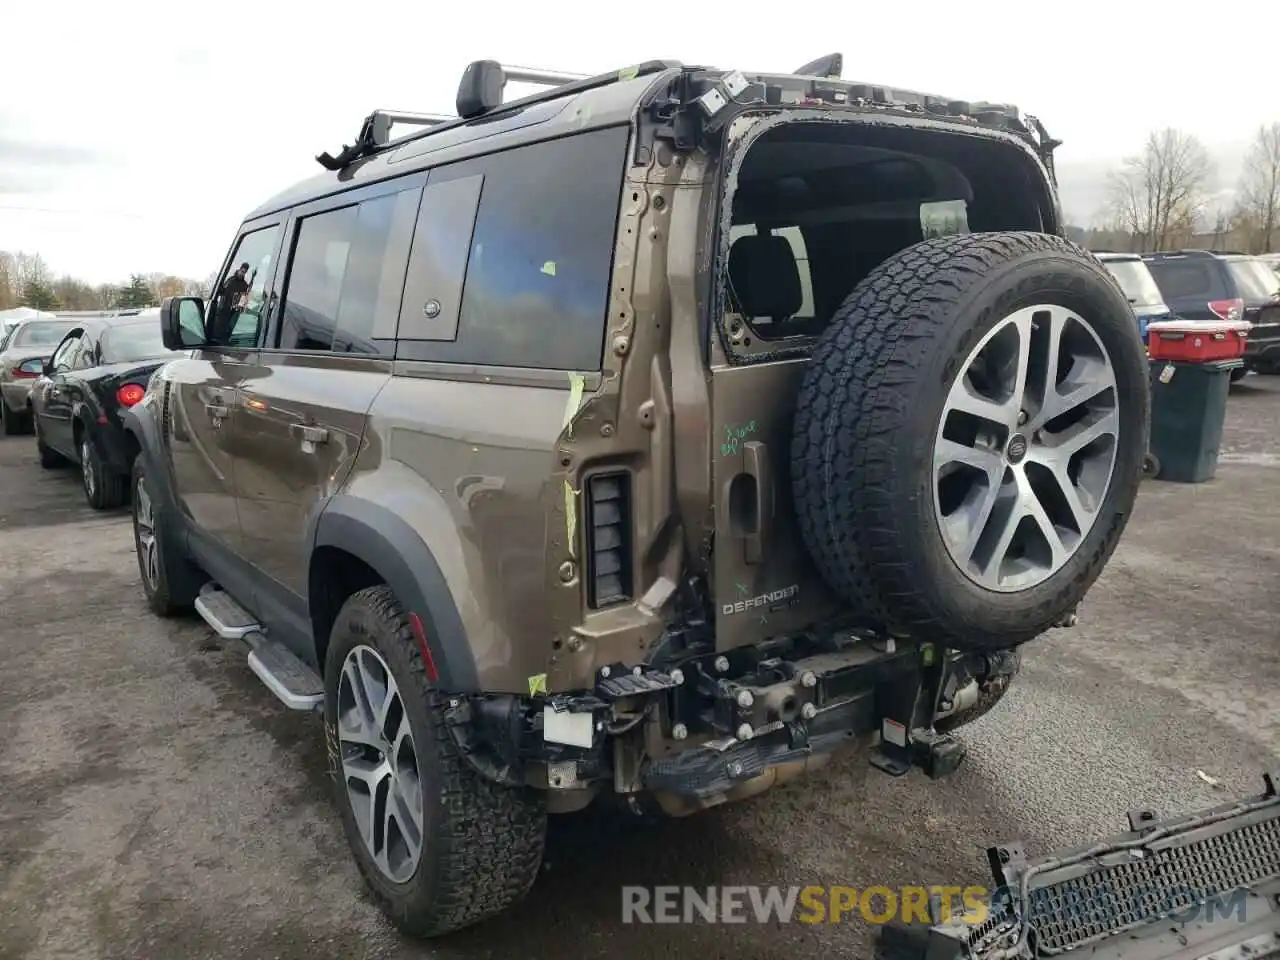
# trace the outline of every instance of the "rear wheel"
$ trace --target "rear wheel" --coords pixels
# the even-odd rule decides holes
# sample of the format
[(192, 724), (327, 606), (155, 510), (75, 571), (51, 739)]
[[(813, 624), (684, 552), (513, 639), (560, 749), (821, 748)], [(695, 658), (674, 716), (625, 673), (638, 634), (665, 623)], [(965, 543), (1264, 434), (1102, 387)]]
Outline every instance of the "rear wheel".
[(81, 431), (79, 443), (80, 462), (83, 488), (89, 505), (98, 510), (114, 509), (123, 504), (126, 492), (126, 478), (111, 471), (102, 459), (87, 429)]
[(835, 590), (870, 622), (959, 649), (1009, 649), (1044, 632), (1079, 603), (1114, 551), (1135, 497), (1147, 441), (1147, 365), (1127, 301), (1100, 263), (1080, 247), (1050, 234), (1010, 233), (941, 238), (911, 246), (879, 266), (848, 297), (817, 344), (798, 396), (792, 474), (802, 535), (818, 567)]
[(445, 697), (429, 684), (410, 620), (388, 587), (376, 586), (354, 593), (343, 605), (332, 630), (325, 666), (325, 729), (335, 792), (345, 831), (359, 867), (380, 906), (400, 930), (414, 937), (434, 937), (474, 924), (508, 908), (527, 894), (541, 865), (547, 819), (542, 799), (531, 790), (503, 787), (481, 777), (462, 756), (444, 722)]
[(1250, 371), (1246, 368), (1243, 367), (1234, 369), (1230, 372), (1230, 382), (1235, 383), (1244, 379)]

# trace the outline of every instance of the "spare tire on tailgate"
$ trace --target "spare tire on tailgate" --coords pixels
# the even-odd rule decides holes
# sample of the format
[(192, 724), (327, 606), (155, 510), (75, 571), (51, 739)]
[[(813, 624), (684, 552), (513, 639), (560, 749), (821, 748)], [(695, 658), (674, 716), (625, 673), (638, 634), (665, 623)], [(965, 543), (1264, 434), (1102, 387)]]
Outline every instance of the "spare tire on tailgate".
[(1141, 477), (1147, 442), (1147, 362), (1128, 301), (1102, 265), (1084, 249), (1058, 236), (1033, 233), (987, 233), (927, 240), (886, 260), (853, 290), (817, 343), (799, 393), (792, 453), (792, 480), (800, 526), (809, 552), (830, 586), (871, 623), (957, 648), (987, 650), (1014, 646), (1043, 633), (1077, 605), (1108, 561), (1127, 522)]

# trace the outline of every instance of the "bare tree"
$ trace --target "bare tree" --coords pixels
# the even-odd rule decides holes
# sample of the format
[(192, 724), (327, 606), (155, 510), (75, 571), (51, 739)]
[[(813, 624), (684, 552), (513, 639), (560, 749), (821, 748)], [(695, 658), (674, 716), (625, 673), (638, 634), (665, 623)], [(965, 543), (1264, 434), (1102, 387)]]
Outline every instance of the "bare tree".
[(1108, 187), (1110, 211), (1115, 222), (1132, 236), (1138, 249), (1146, 251), (1168, 248), (1176, 237), (1187, 234), (1201, 218), (1214, 174), (1213, 164), (1206, 148), (1196, 137), (1171, 127), (1149, 134), (1141, 153), (1125, 158), (1121, 169), (1110, 173)]
[(1258, 128), (1253, 141), (1246, 155), (1238, 189), (1239, 212), (1249, 234), (1251, 252), (1259, 253), (1272, 252), (1274, 243), (1280, 243), (1280, 188), (1280, 120)]
[(19, 287), (16, 282), (16, 265), (14, 255), (6, 251), (0, 251), (0, 310), (10, 309), (16, 306)]

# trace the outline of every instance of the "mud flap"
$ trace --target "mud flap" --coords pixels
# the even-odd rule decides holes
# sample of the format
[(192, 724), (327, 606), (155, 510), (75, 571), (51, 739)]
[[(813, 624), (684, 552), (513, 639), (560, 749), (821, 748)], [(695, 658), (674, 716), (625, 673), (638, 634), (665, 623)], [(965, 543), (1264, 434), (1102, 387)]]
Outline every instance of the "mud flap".
[(1135, 810), (1129, 814), (1130, 830), (1090, 846), (1029, 861), (1018, 844), (1004, 844), (987, 850), (995, 885), (981, 910), (956, 917), (948, 904), (933, 903), (933, 925), (883, 927), (876, 943), (876, 960), (1019, 960), (1070, 955), (1098, 960), (1258, 960), (1280, 954), (1280, 770), (1266, 774), (1263, 794), (1171, 820), (1159, 821), (1154, 810)]

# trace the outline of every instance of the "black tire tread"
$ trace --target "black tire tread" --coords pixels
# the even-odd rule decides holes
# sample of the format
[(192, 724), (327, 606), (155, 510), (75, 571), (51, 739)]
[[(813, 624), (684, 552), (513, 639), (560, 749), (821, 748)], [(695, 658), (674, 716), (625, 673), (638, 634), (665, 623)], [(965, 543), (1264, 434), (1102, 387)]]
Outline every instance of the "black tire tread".
[[(994, 269), (1024, 254), (1047, 253), (1093, 262), (1105, 277), (1105, 269), (1089, 251), (1057, 235), (1026, 232), (1000, 232), (936, 238), (910, 246), (884, 261), (849, 294), (816, 344), (798, 395), (791, 456), (791, 473), (800, 532), (810, 554), (830, 585), (865, 617), (881, 627), (970, 649), (992, 649), (1014, 646), (1040, 635), (1061, 611), (1047, 607), (1027, 612), (1026, 625), (999, 636), (977, 636), (969, 625), (954, 623), (934, 608), (917, 583), (914, 566), (904, 562), (890, 462), (902, 441), (899, 413), (919, 386), (919, 371), (930, 361), (941, 331), (952, 322), (954, 312)], [(1115, 525), (1075, 582), (1081, 594), (1101, 571), (1114, 551), (1123, 525)]]
[(92, 463), (88, 464), (81, 463), (81, 470), (92, 469), (95, 474), (95, 488), (93, 497), (86, 496), (90, 506), (97, 510), (109, 510), (118, 508), (124, 503), (127, 478), (110, 471), (101, 456), (91, 434), (89, 441), (93, 455)]
[[(545, 846), (546, 814), (543, 800), (532, 791), (504, 787), (481, 776), (462, 756), (443, 719), (448, 697), (432, 687), (408, 617), (389, 586), (378, 585), (355, 592), (343, 605), (362, 604), (387, 631), (383, 641), (396, 644), (410, 665), (411, 675), (428, 704), (427, 723), (434, 736), (435, 769), (441, 814), (437, 831), (426, 836), (420, 875), (431, 856), (430, 897), (387, 897), (382, 890), (383, 879), (362, 855), (355, 858), (375, 900), (401, 931), (421, 939), (443, 935), (485, 920), (504, 911), (529, 893), (540, 869)], [(339, 803), (347, 803), (340, 777), (334, 778)], [(336, 755), (336, 745), (330, 745), (330, 758)]]

